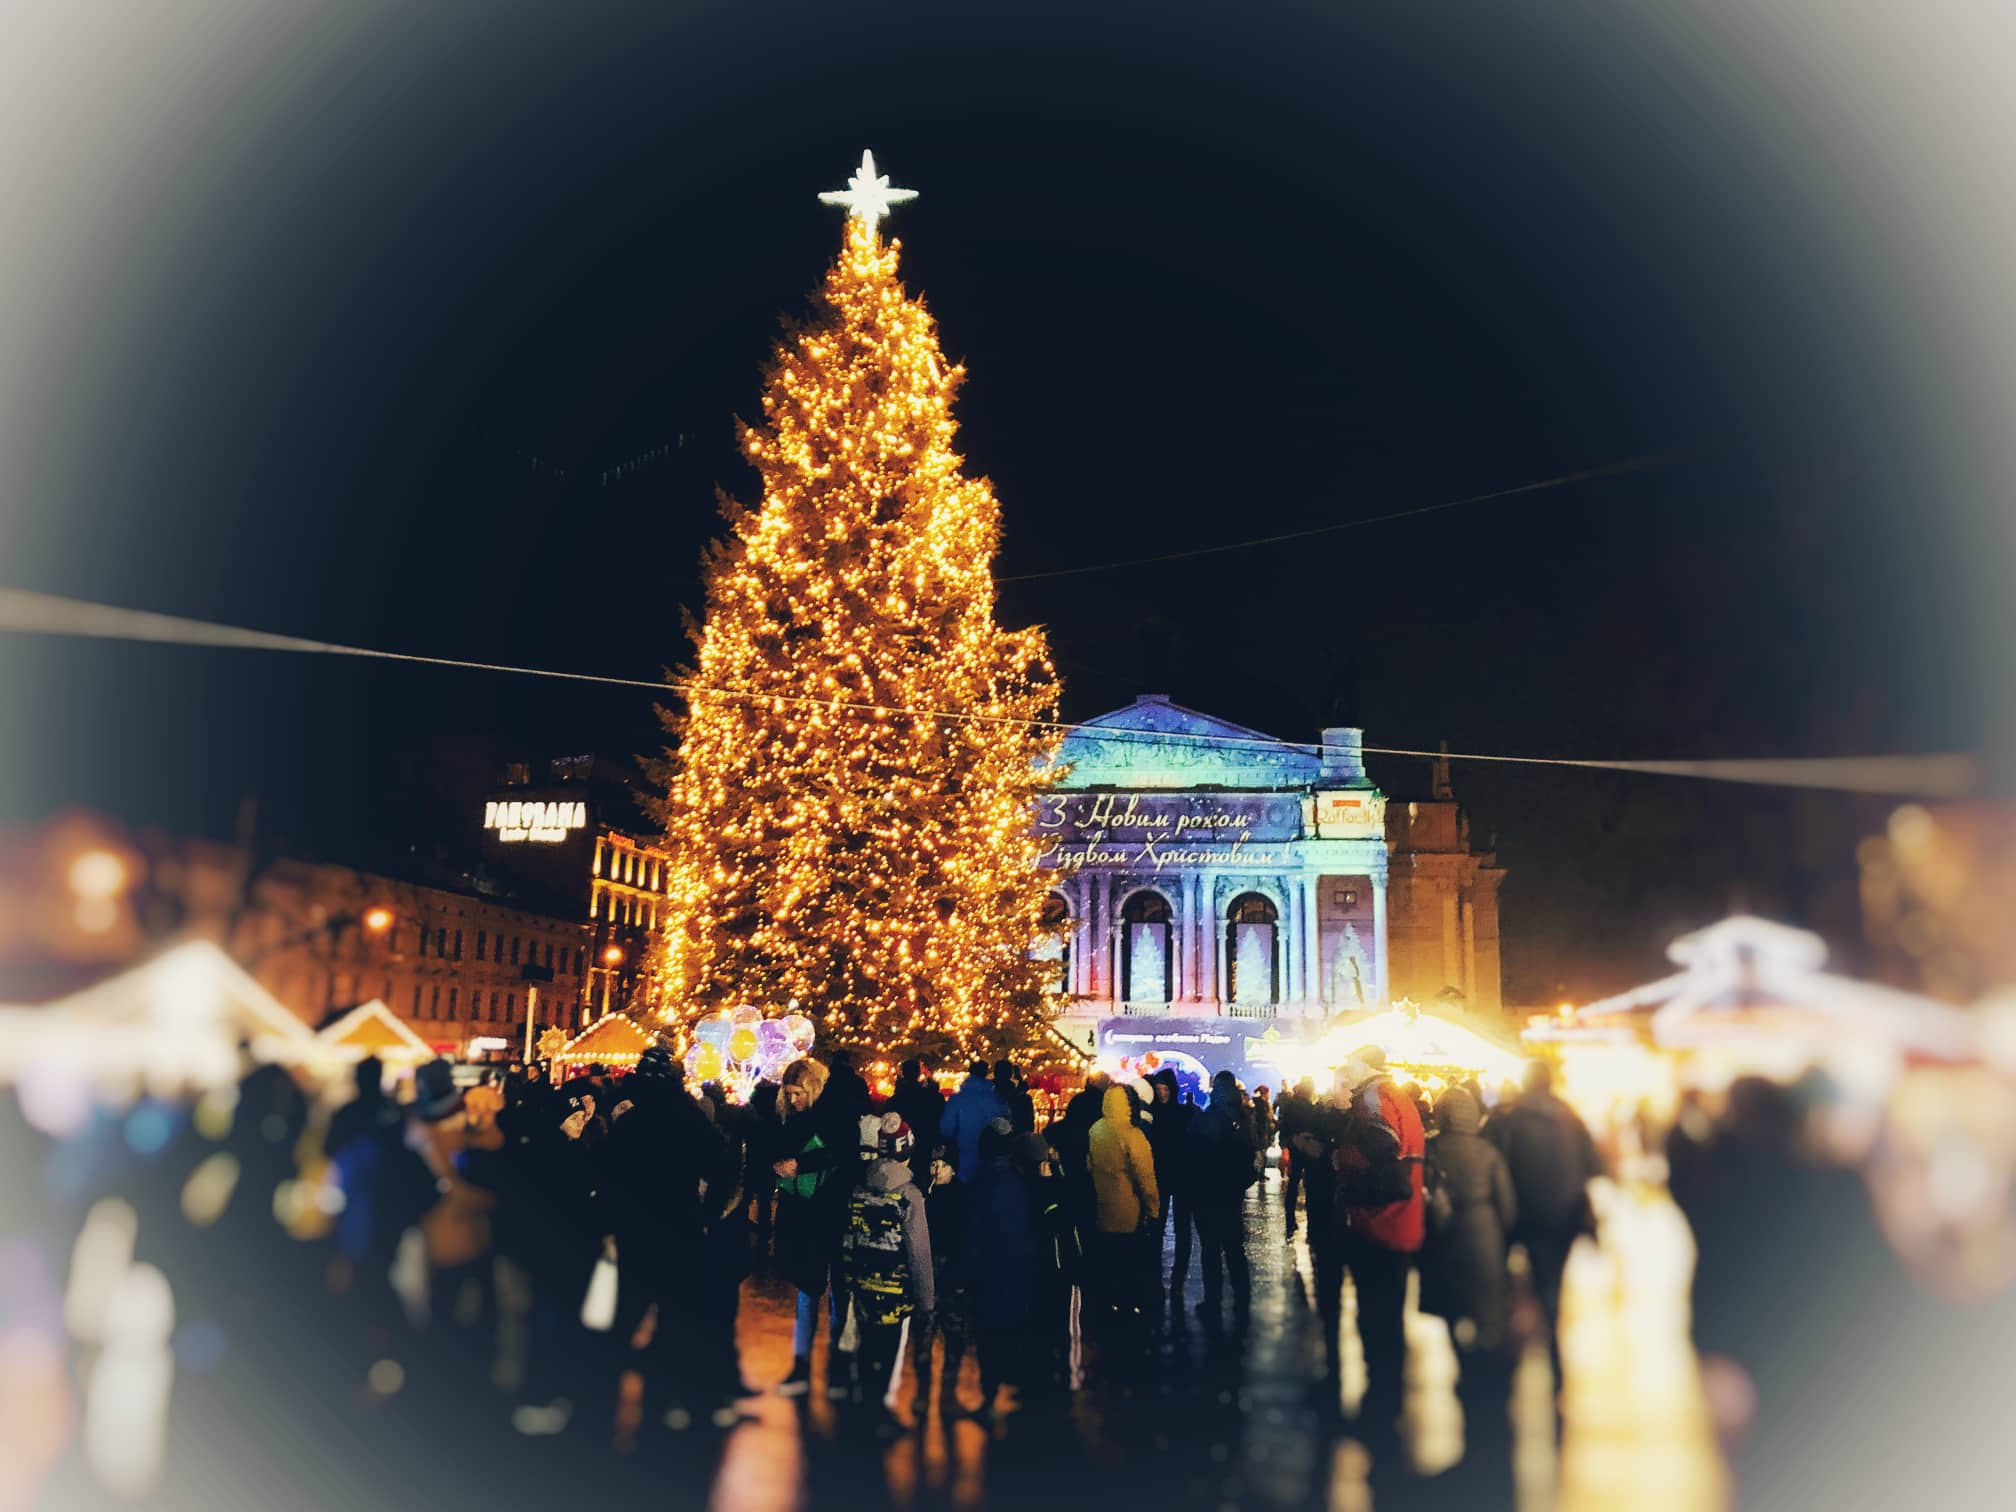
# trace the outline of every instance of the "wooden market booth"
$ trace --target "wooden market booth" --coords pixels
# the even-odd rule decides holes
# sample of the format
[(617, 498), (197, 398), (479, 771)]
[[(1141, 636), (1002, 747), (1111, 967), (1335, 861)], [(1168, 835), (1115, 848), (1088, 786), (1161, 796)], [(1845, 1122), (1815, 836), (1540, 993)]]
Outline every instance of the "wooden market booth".
[(553, 1079), (556, 1084), (587, 1065), (600, 1064), (612, 1069), (627, 1070), (634, 1066), (645, 1049), (658, 1042), (656, 1036), (642, 1028), (625, 1013), (615, 1012), (601, 1017), (563, 1045), (553, 1057)]

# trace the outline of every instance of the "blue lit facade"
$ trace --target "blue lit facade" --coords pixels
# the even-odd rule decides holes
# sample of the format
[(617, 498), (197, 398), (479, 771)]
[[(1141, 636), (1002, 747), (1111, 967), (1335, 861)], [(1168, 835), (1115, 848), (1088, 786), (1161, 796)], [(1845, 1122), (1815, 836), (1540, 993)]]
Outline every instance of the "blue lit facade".
[(1055, 874), (1049, 917), (1065, 925), (1059, 972), (1060, 1018), (1085, 1022), (1117, 1016), (1315, 1019), (1377, 1009), (1389, 995), (1387, 800), (1365, 774), (1359, 729), (1325, 729), (1320, 747), (1296, 746), (1148, 695), (1071, 733), (1060, 755), (1071, 771), (1041, 802), (1036, 823), (1044, 866)]

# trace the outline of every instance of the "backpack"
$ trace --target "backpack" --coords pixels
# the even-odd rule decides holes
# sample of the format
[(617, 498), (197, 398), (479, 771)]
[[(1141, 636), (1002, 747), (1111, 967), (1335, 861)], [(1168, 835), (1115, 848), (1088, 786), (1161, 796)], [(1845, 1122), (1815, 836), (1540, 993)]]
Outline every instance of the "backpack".
[(1410, 1201), (1414, 1194), (1410, 1167), (1425, 1164), (1419, 1156), (1392, 1156), (1373, 1160), (1365, 1166), (1343, 1166), (1338, 1169), (1335, 1193), (1336, 1204), (1341, 1209), (1379, 1208)]
[(1423, 1161), (1424, 1183), (1424, 1210), (1427, 1232), (1430, 1239), (1442, 1237), (1453, 1224), (1455, 1216), (1455, 1203), (1444, 1174), (1438, 1164), (1431, 1158)]
[(1062, 1198), (1051, 1196), (1046, 1198), (1042, 1215), (1051, 1249), (1051, 1259), (1056, 1275), (1068, 1284), (1076, 1284), (1081, 1276), (1084, 1255), (1081, 1234)]
[[(1344, 1162), (1341, 1149), (1332, 1161), (1337, 1174), (1335, 1200), (1339, 1210), (1379, 1208), (1410, 1201), (1414, 1195), (1412, 1167), (1426, 1164), (1421, 1156), (1384, 1153), (1368, 1156), (1363, 1165)], [(1382, 1107), (1386, 1099), (1386, 1090), (1382, 1085)]]
[(898, 1323), (910, 1313), (911, 1278), (906, 1239), (906, 1193), (858, 1189), (850, 1197), (848, 1226), (843, 1241), (843, 1271), (862, 1322), (885, 1325)]

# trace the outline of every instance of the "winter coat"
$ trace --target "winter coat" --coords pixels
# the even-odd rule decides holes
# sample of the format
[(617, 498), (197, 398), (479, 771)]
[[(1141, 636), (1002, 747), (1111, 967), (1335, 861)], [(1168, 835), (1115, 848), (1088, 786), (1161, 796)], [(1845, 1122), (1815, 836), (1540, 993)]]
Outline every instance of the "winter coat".
[(1422, 1160), (1425, 1154), (1425, 1136), (1416, 1106), (1383, 1075), (1354, 1093), (1345, 1140), (1334, 1153), (1333, 1163), (1341, 1177), (1380, 1160), (1398, 1159), (1405, 1162), (1412, 1194), (1404, 1200), (1372, 1207), (1346, 1206), (1341, 1210), (1348, 1233), (1391, 1251), (1411, 1253), (1420, 1249), (1425, 1233)]
[(698, 1246), (702, 1225), (701, 1189), (723, 1191), (735, 1180), (734, 1154), (702, 1110), (676, 1081), (632, 1077), (624, 1092), (630, 1108), (615, 1119), (600, 1153), (603, 1206), (617, 1240), (620, 1261), (639, 1259), (654, 1265), (679, 1264)]
[(420, 1222), (430, 1265), (438, 1269), (453, 1269), (468, 1265), (488, 1254), (492, 1244), (491, 1213), (495, 1206), (495, 1194), (468, 1179), (462, 1167), (469, 1148), (465, 1123), (458, 1117), (433, 1123), (410, 1121), (405, 1135), (407, 1146), (423, 1160), (436, 1179), (441, 1195)]
[(1133, 1099), (1124, 1086), (1115, 1085), (1104, 1092), (1102, 1116), (1088, 1135), (1088, 1162), (1094, 1194), (1097, 1228), (1109, 1234), (1131, 1234), (1160, 1212), (1161, 1196), (1157, 1186), (1152, 1153), (1147, 1138), (1133, 1120)]
[(935, 1263), (939, 1306), (946, 1307), (953, 1298), (963, 1298), (968, 1288), (971, 1189), (955, 1176), (948, 1182), (931, 1186), (926, 1196), (927, 1215)]
[(829, 1077), (825, 1096), (858, 1119), (874, 1112), (874, 1098), (865, 1080), (848, 1065), (829, 1069)]
[(940, 1141), (940, 1129), (945, 1109), (945, 1099), (934, 1082), (921, 1078), (915, 1081), (899, 1083), (891, 1097), (889, 1107), (900, 1115), (912, 1131), (916, 1155), (912, 1162), (913, 1171), (924, 1172), (933, 1150)]
[(1550, 1093), (1526, 1094), (1511, 1108), (1493, 1114), (1484, 1135), (1504, 1157), (1519, 1202), (1519, 1220), (1511, 1236), (1516, 1241), (1528, 1235), (1561, 1238), (1580, 1232), (1587, 1222), (1586, 1184), (1602, 1170), (1589, 1132), (1571, 1108)]
[(961, 1180), (970, 1183), (976, 1178), (981, 1167), (979, 1148), (981, 1132), (996, 1118), (1008, 1118), (1009, 1110), (998, 1090), (987, 1077), (971, 1073), (956, 1094), (947, 1102), (940, 1126), (940, 1140), (954, 1146), (957, 1153), (956, 1167)]
[(1191, 1124), (1198, 1111), (1193, 1105), (1180, 1101), (1181, 1093), (1175, 1089), (1175, 1077), (1171, 1074), (1166, 1078), (1172, 1092), (1168, 1101), (1156, 1100), (1151, 1105), (1152, 1120), (1146, 1131), (1154, 1162), (1157, 1184), (1165, 1201), (1178, 1194), (1188, 1195), (1190, 1152), (1188, 1137)]
[[(929, 1315), (936, 1307), (934, 1264), (925, 1198), (915, 1185), (908, 1164), (892, 1159), (879, 1157), (869, 1165), (857, 1195), (890, 1194), (897, 1199), (901, 1213), (901, 1259), (908, 1278), (907, 1307)], [(843, 1239), (842, 1270), (849, 1287), (859, 1292), (872, 1272), (886, 1263), (889, 1257), (864, 1248), (859, 1222), (850, 1223)]]
[(1469, 1318), (1475, 1326), (1475, 1348), (1497, 1350), (1510, 1342), (1510, 1307), (1506, 1246), (1518, 1211), (1513, 1182), (1503, 1157), (1479, 1132), (1482, 1114), (1469, 1093), (1453, 1088), (1445, 1092), (1438, 1116), (1442, 1132), (1427, 1146), (1433, 1181), (1450, 1199), (1451, 1217), (1447, 1227), (1427, 1237), (1422, 1254), (1421, 1307), (1451, 1319)]
[(1251, 1123), (1256, 1150), (1264, 1152), (1274, 1144), (1276, 1127), (1273, 1106), (1267, 1099), (1256, 1097), (1250, 1105)]
[(1208, 1105), (1194, 1115), (1186, 1136), (1186, 1166), (1192, 1196), (1200, 1204), (1236, 1203), (1258, 1178), (1255, 1144), (1245, 1110), (1235, 1091), (1213, 1087)]
[(1038, 1255), (1038, 1220), (1029, 1184), (1004, 1156), (986, 1162), (972, 1187), (968, 1251), (971, 1308), (982, 1326), (1010, 1326), (1026, 1322), (1033, 1313)]
[(775, 1253), (778, 1272), (801, 1291), (816, 1295), (825, 1289), (839, 1253), (847, 1216), (847, 1197), (861, 1166), (857, 1157), (858, 1127), (853, 1113), (827, 1104), (823, 1077), (818, 1078), (819, 1094), (808, 1108), (787, 1115), (772, 1127), (771, 1163), (788, 1158), (797, 1160), (799, 1176), (817, 1176), (817, 1185), (810, 1195), (799, 1195), (779, 1181), (775, 1221)]

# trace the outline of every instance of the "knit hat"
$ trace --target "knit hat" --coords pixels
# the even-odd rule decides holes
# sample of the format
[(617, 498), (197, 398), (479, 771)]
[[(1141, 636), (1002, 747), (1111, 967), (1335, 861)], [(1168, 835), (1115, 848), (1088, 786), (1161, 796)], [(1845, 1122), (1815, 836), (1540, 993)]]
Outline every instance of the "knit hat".
[(1008, 1156), (1011, 1152), (1014, 1136), (1011, 1122), (1004, 1118), (994, 1118), (981, 1131), (978, 1143), (978, 1152), (983, 1160), (991, 1160)]
[(680, 1075), (679, 1071), (668, 1049), (663, 1044), (651, 1044), (640, 1054), (633, 1073), (641, 1079), (668, 1079)]
[(907, 1159), (913, 1148), (913, 1137), (911, 1129), (901, 1115), (892, 1111), (884, 1114), (881, 1119), (877, 1140), (878, 1153), (884, 1158), (899, 1160)]
[(1009, 1144), (1009, 1158), (1016, 1169), (1026, 1174), (1033, 1173), (1045, 1162), (1054, 1158), (1051, 1146), (1043, 1136), (1033, 1133), (1012, 1135)]
[(415, 1071), (413, 1081), (414, 1088), (413, 1111), (423, 1120), (435, 1122), (449, 1117), (463, 1108), (463, 1091), (453, 1083), (453, 1065), (447, 1060), (438, 1058), (422, 1065)]

